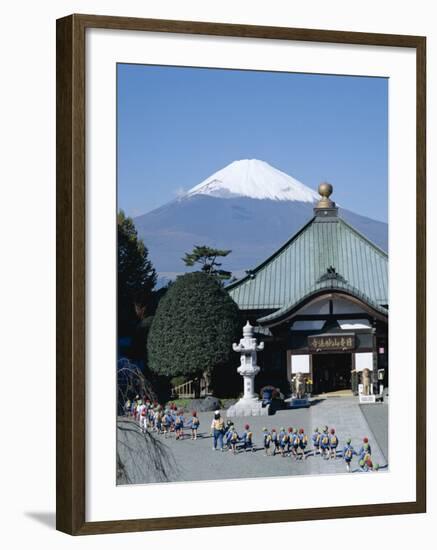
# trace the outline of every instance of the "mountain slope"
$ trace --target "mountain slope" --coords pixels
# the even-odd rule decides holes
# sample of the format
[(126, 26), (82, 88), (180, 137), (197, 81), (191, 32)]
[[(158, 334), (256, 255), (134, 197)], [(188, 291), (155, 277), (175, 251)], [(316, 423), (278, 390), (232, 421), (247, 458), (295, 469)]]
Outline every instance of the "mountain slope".
[[(232, 253), (223, 260), (223, 268), (239, 276), (264, 260), (287, 240), (313, 216), (314, 200), (319, 197), (316, 192), (264, 162), (250, 160), (235, 162), (190, 190), (186, 195), (134, 220), (139, 234), (149, 249), (150, 257), (161, 278), (174, 278), (177, 274), (188, 270), (180, 259), (196, 245), (204, 244), (215, 247), (232, 249)], [(340, 215), (377, 245), (387, 251), (387, 224), (364, 217), (340, 208)]]

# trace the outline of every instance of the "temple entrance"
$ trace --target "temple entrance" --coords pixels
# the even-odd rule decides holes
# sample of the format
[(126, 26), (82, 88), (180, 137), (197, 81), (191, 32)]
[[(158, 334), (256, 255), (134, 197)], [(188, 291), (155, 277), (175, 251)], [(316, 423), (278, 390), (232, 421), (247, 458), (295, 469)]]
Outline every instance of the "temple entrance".
[(351, 377), (352, 353), (339, 353), (337, 354), (312, 354), (312, 361), (313, 389), (314, 394), (326, 393), (335, 391), (351, 389)]

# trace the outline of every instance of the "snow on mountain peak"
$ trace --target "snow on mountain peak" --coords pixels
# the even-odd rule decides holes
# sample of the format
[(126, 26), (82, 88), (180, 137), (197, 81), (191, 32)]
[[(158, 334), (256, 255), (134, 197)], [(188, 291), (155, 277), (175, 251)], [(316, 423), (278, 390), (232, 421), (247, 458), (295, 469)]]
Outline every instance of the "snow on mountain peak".
[(185, 196), (188, 197), (199, 194), (222, 198), (245, 197), (257, 199), (266, 199), (282, 201), (290, 201), (313, 202), (319, 198), (318, 193), (287, 174), (273, 167), (266, 162), (255, 159), (244, 159), (235, 161), (213, 174), (203, 181), (189, 190)]

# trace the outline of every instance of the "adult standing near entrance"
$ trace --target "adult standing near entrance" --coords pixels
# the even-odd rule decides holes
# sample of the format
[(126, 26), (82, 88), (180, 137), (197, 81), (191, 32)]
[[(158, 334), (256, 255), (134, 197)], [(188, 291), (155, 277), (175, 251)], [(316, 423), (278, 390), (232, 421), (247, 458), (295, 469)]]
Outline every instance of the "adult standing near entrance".
[(211, 424), (211, 428), (213, 437), (213, 450), (217, 450), (217, 443), (221, 451), (223, 451), (223, 438), (225, 430), (224, 421), (220, 414), (220, 413), (217, 409), (214, 414), (214, 417)]

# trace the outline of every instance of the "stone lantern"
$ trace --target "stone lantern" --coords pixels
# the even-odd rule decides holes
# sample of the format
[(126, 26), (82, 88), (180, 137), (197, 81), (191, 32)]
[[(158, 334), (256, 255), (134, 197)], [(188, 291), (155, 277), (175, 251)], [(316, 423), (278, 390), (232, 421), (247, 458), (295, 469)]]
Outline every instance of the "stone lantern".
[(243, 337), (238, 344), (233, 344), (233, 351), (240, 353), (240, 365), (237, 370), (239, 374), (243, 377), (243, 396), (236, 404), (231, 406), (227, 412), (227, 417), (244, 416), (254, 416), (267, 415), (269, 410), (268, 406), (262, 408), (262, 402), (258, 397), (254, 390), (254, 382), (255, 376), (259, 373), (260, 368), (257, 364), (257, 352), (264, 350), (264, 341), (257, 345), (257, 340), (253, 337), (254, 331), (254, 327), (248, 321), (243, 329)]

